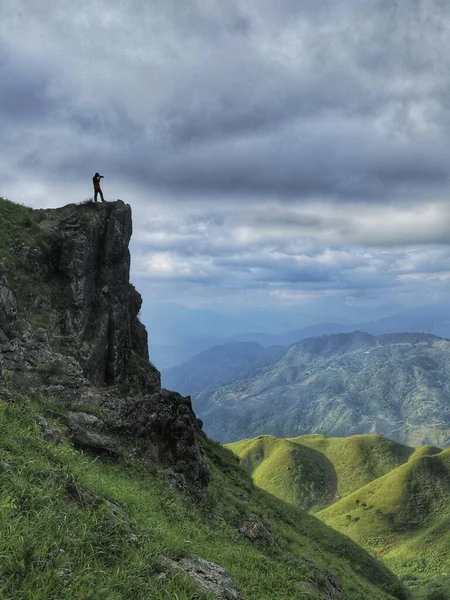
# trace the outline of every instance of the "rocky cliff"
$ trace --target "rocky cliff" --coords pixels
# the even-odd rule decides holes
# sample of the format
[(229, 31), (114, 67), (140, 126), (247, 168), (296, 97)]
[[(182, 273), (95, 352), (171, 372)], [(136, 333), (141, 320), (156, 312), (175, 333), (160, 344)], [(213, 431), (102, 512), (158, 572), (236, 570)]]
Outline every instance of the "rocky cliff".
[(50, 397), (75, 409), (88, 406), (99, 408), (106, 417), (110, 431), (125, 430), (141, 439), (144, 452), (150, 459), (168, 467), (180, 485), (192, 484), (205, 490), (208, 482), (208, 468), (200, 447), (201, 424), (194, 415), (189, 398), (161, 389), (159, 371), (149, 362), (147, 333), (138, 316), (142, 301), (141, 296), (129, 282), (130, 256), (128, 246), (132, 232), (131, 208), (120, 200), (114, 203), (69, 205), (56, 209), (30, 211), (26, 224), (27, 234), (14, 241), (6, 268), (0, 267), (0, 359), (2, 392), (7, 395), (7, 386)]

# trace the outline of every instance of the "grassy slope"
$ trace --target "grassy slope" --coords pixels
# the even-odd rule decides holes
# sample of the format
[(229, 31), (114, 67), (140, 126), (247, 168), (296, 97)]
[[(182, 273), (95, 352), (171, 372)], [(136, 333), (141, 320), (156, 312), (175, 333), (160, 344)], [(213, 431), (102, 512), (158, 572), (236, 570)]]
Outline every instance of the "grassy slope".
[(320, 518), (338, 530), (344, 532), (368, 550), (381, 556), (389, 568), (413, 581), (417, 578), (426, 581), (440, 576), (446, 583), (447, 594), (450, 594), (450, 508), (448, 500), (450, 493), (450, 448), (436, 455), (436, 448), (430, 447), (426, 456), (424, 449), (415, 452), (408, 462), (380, 478), (370, 483), (319, 513)]
[[(334, 438), (321, 435), (307, 435), (287, 440), (265, 435), (227, 445), (238, 457), (257, 485), (288, 502), (297, 506), (307, 504), (310, 490), (316, 494), (316, 502), (309, 505), (314, 509), (319, 508), (322, 501), (331, 505), (317, 514), (328, 524), (347, 535), (386, 562), (389, 568), (417, 586), (417, 597), (444, 600), (450, 599), (450, 508), (447, 503), (450, 492), (450, 448), (444, 451), (431, 445), (413, 449), (379, 436), (361, 435), (344, 438)], [(317, 454), (309, 456), (304, 452), (308, 446)], [(331, 467), (323, 470), (323, 457)], [(332, 504), (335, 499), (336, 479), (338, 501)], [(323, 496), (318, 495), (322, 481)]]
[(338, 480), (338, 495), (343, 496), (355, 490), (389, 472), (407, 461), (415, 450), (387, 438), (375, 435), (358, 435), (347, 437), (331, 437), (313, 434), (291, 438), (295, 442), (312, 448), (323, 454), (334, 466)]
[(261, 436), (226, 445), (239, 457), (242, 465), (251, 474), (255, 484), (292, 505), (308, 509), (319, 510), (406, 462), (415, 450), (383, 437), (372, 435), (359, 435), (346, 438), (337, 438), (314, 434), (288, 439), (282, 439), (271, 436)]
[[(382, 588), (402, 597), (402, 592), (390, 574), (349, 540), (321, 523), (316, 519), (283, 503), (253, 486), (230, 452), (216, 444), (205, 442), (213, 471), (211, 491), (208, 497), (191, 502), (185, 495), (170, 488), (142, 461), (130, 458), (119, 463), (100, 461), (74, 451), (68, 443), (58, 446), (43, 440), (35, 419), (42, 408), (23, 396), (16, 396), (12, 402), (0, 401), (0, 459), (10, 466), (0, 468), (0, 596), (6, 600), (71, 599), (113, 600), (129, 598), (194, 600), (202, 598), (187, 581), (178, 576), (163, 583), (154, 581), (151, 576), (156, 558), (161, 555), (176, 557), (193, 553), (218, 563), (227, 568), (247, 600), (310, 598), (298, 585), (299, 581), (311, 579), (311, 572), (300, 557), (309, 557), (320, 566), (333, 570), (341, 579), (351, 600), (386, 600), (390, 597)], [(246, 514), (257, 513), (278, 541), (279, 548), (260, 550), (243, 540), (236, 530)], [(100, 498), (120, 504), (125, 511), (116, 515)], [(74, 496), (80, 495), (84, 500), (75, 502)]]
[(337, 484), (336, 473), (332, 464), (324, 455), (309, 447), (272, 436), (258, 436), (260, 437), (240, 441), (227, 446), (239, 457), (241, 464), (251, 476), (256, 485), (288, 503), (305, 509), (324, 508), (334, 500), (336, 494)]
[(39, 213), (28, 207), (11, 202), (0, 197), (0, 264), (3, 268), (9, 284), (19, 305), (20, 312), (32, 326), (45, 326), (47, 322), (46, 315), (36, 307), (36, 297), (45, 297), (48, 292), (43, 284), (38, 281), (34, 274), (26, 271), (23, 266), (21, 256), (21, 245), (43, 247), (47, 241), (46, 236), (51, 236), (50, 232), (44, 233), (38, 225)]

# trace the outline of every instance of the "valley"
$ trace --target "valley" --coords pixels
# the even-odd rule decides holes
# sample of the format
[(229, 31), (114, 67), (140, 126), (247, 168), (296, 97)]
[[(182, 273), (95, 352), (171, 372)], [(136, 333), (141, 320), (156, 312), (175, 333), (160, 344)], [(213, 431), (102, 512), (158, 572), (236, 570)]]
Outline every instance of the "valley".
[(384, 563), (420, 594), (430, 592), (432, 598), (447, 598), (450, 591), (450, 506), (448, 500), (450, 492), (450, 450), (429, 446), (414, 449), (378, 436), (369, 435), (335, 438), (319, 435), (308, 435), (290, 439), (280, 439), (270, 436), (262, 436), (227, 445), (239, 458), (241, 464), (252, 477), (256, 484), (286, 502), (312, 512), (326, 523), (355, 541)]

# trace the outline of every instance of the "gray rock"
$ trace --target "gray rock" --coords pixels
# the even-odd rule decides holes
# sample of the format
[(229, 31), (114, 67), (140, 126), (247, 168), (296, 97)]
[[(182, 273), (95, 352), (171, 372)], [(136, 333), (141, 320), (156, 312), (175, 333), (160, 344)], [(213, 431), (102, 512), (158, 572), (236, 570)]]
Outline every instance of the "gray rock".
[(144, 439), (150, 458), (167, 465), (177, 474), (181, 474), (189, 484), (206, 491), (209, 480), (209, 467), (200, 447), (200, 437), (201, 431), (191, 405), (190, 397), (184, 398), (175, 392), (162, 390), (154, 395), (141, 397), (132, 403), (126, 403), (122, 408), (121, 418), (123, 426), (130, 430), (132, 434)]
[[(216, 564), (195, 556), (189, 556), (178, 561), (174, 561), (164, 557), (159, 560), (159, 566), (164, 570), (169, 571), (182, 572), (188, 577), (194, 580), (205, 593), (210, 593), (218, 600), (242, 600), (242, 595), (225, 569)], [(156, 576), (161, 577), (161, 572)]]
[(86, 450), (98, 454), (103, 454), (117, 458), (120, 454), (120, 450), (118, 444), (108, 436), (96, 432), (92, 432), (80, 426), (78, 423), (92, 420), (88, 417), (92, 417), (94, 423), (100, 420), (93, 416), (86, 413), (69, 413), (66, 415), (56, 411), (48, 410), (44, 413), (47, 418), (51, 418), (59, 421), (67, 427), (73, 443), (75, 447), (81, 450)]
[(63, 439), (62, 433), (57, 429), (48, 423), (43, 417), (39, 417), (38, 422), (41, 426), (43, 436), (45, 440), (57, 444), (61, 444)]
[[(60, 208), (35, 211), (35, 222), (41, 229), (42, 244), (35, 247), (23, 245), (18, 253), (19, 266), (10, 286), (0, 270), (0, 368), (12, 372), (13, 388), (27, 393), (50, 397), (70, 409), (68, 414), (44, 414), (45, 419), (57, 419), (67, 427), (77, 448), (116, 457), (120, 451), (113, 440), (105, 435), (107, 426), (88, 413), (84, 407), (91, 405), (102, 409), (109, 427), (140, 438), (139, 449), (143, 448), (150, 462), (170, 470), (177, 487), (207, 490), (209, 470), (201, 448), (201, 422), (196, 419), (190, 399), (160, 389), (160, 373), (149, 363), (147, 332), (138, 317), (142, 299), (129, 280), (130, 256), (128, 245), (132, 231), (131, 208), (120, 201), (101, 204), (68, 205)], [(34, 329), (18, 315), (18, 305), (47, 322), (47, 326)]]
[(278, 546), (272, 535), (268, 531), (258, 517), (254, 514), (250, 514), (239, 529), (239, 533), (248, 540), (258, 546)]
[(43, 211), (42, 223), (52, 231), (54, 239), (44, 256), (33, 256), (33, 261), (54, 266), (54, 272), (46, 275), (58, 289), (52, 295), (52, 308), (55, 334), (73, 338), (76, 345), (80, 350), (80, 359), (86, 376), (94, 384), (115, 384), (128, 381), (138, 384), (149, 393), (160, 387), (159, 373), (148, 362), (147, 332), (137, 317), (142, 301), (141, 296), (129, 282), (130, 257), (128, 246), (132, 231), (131, 209), (122, 202), (106, 203), (100, 207), (92, 205), (68, 205), (62, 208)]
[(69, 425), (89, 426), (99, 430), (104, 427), (104, 422), (100, 419), (94, 415), (84, 412), (72, 412), (68, 411), (67, 417)]
[(117, 443), (107, 436), (88, 431), (79, 426), (70, 426), (69, 430), (74, 446), (78, 449), (91, 452), (95, 454), (107, 455), (111, 457), (116, 458), (121, 454)]
[(0, 472), (3, 471), (7, 470), (11, 468), (11, 465), (8, 463), (4, 461), (0, 461)]
[(303, 558), (298, 560), (309, 567), (316, 582), (306, 581), (299, 580), (297, 584), (307, 591), (315, 593), (320, 600), (348, 600), (348, 596), (346, 595), (340, 582), (334, 573), (328, 570), (319, 567), (311, 560), (307, 558)]
[(1, 265), (0, 266), (0, 328), (3, 328), (7, 325), (16, 320), (18, 312), (17, 304), (12, 292), (4, 275)]

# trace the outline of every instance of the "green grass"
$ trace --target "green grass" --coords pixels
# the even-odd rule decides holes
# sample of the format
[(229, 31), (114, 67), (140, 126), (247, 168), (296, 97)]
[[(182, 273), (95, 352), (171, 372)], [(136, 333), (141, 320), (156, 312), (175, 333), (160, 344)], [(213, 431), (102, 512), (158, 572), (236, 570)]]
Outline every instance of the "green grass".
[(19, 245), (34, 236), (37, 232), (37, 228), (33, 218), (33, 209), (14, 203), (0, 197), (0, 212), (1, 216), (0, 223), (0, 262), (8, 269), (16, 264), (16, 252)]
[[(384, 563), (394, 572), (404, 578), (420, 599), (437, 598), (450, 598), (450, 510), (448, 499), (450, 495), (450, 448), (444, 451), (433, 446), (410, 448), (379, 436), (359, 435), (346, 438), (334, 438), (321, 435), (306, 435), (295, 438), (281, 439), (266, 435), (226, 445), (239, 457), (242, 466), (251, 474), (255, 484), (295, 506), (304, 506), (309, 503), (309, 509), (316, 511), (323, 506), (328, 506), (317, 514), (322, 520), (355, 541)], [(314, 502), (310, 501), (310, 490), (314, 490)]]
[[(350, 541), (313, 517), (290, 506), (255, 488), (232, 454), (217, 444), (206, 440), (205, 447), (212, 469), (211, 489), (207, 497), (192, 498), (170, 488), (145, 461), (129, 458), (118, 462), (102, 461), (76, 451), (67, 443), (57, 446), (43, 440), (36, 418), (49, 403), (43, 400), (33, 402), (26, 396), (15, 395), (13, 402), (0, 401), (0, 460), (10, 465), (0, 469), (0, 596), (6, 600), (66, 600), (173, 599), (184, 600), (207, 599), (188, 580), (178, 575), (158, 583), (152, 578), (158, 556), (164, 555), (173, 558), (194, 554), (220, 564), (228, 570), (246, 599), (273, 600), (312, 599), (298, 583), (318, 579), (302, 557), (312, 559), (321, 567), (330, 569), (342, 580), (349, 600), (383, 600), (406, 597), (401, 587), (387, 571)], [(257, 514), (277, 540), (278, 548), (259, 549), (243, 539), (238, 532), (238, 526), (249, 512)], [(105, 500), (117, 504), (122, 510), (112, 510)]]
[(384, 437), (376, 435), (365, 434), (346, 437), (332, 437), (316, 434), (312, 434), (291, 438), (295, 442), (310, 447), (323, 454), (334, 466), (338, 481), (338, 495), (342, 497), (348, 494), (394, 469), (407, 461), (413, 453), (414, 449)]
[(252, 477), (255, 484), (290, 504), (312, 510), (319, 510), (406, 462), (415, 450), (381, 436), (371, 435), (361, 435), (339, 438), (316, 434), (310, 434), (288, 439), (282, 439), (271, 436), (261, 436), (225, 445), (239, 457), (242, 465)]
[(320, 518), (337, 530), (348, 535), (369, 551), (381, 558), (390, 569), (414, 584), (421, 590), (436, 586), (450, 587), (450, 508), (448, 500), (450, 493), (450, 448), (435, 455), (436, 449), (431, 447), (429, 456), (417, 450), (408, 462), (380, 478), (370, 483), (319, 513)]
[(323, 454), (309, 447), (271, 436), (258, 436), (260, 437), (244, 440), (226, 445), (239, 457), (241, 464), (252, 477), (255, 484), (268, 492), (290, 504), (305, 509), (319, 509), (324, 508), (334, 501), (337, 491), (337, 478), (335, 470), (332, 464)]
[(39, 218), (39, 213), (28, 207), (0, 198), (0, 261), (11, 288), (21, 311), (21, 315), (29, 322), (32, 327), (45, 327), (47, 323), (47, 315), (36, 307), (36, 299), (45, 297), (49, 292), (32, 271), (25, 267), (23, 252), (23, 246), (42, 248), (46, 246), (50, 233), (42, 231), (38, 224)]

